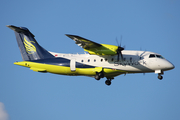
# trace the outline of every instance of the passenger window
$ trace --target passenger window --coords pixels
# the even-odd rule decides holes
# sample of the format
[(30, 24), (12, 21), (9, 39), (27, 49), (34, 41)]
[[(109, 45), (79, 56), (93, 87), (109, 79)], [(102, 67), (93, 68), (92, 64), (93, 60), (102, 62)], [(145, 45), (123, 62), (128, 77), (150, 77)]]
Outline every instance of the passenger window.
[(90, 59), (88, 59), (88, 62), (90, 62)]
[(150, 54), (149, 58), (154, 58), (156, 56), (154, 54)]
[(94, 59), (94, 62), (96, 62), (96, 59)]
[(103, 62), (103, 59), (101, 59), (101, 62)]
[(82, 59), (81, 62), (84, 62)]
[(104, 60), (107, 61), (107, 58)]

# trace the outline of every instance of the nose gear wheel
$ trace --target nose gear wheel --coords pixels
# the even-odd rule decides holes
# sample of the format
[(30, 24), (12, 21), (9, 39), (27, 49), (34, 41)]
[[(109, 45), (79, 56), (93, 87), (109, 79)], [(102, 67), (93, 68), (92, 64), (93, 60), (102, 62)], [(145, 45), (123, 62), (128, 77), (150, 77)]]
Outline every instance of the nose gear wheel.
[(163, 77), (161, 73), (158, 74), (158, 79), (161, 80), (163, 79)]

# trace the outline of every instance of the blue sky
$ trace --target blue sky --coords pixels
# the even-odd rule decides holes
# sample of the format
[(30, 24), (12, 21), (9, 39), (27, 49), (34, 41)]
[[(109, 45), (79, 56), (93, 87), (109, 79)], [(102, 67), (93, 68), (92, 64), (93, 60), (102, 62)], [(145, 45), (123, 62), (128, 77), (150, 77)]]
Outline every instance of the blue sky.
[[(110, 120), (137, 120), (176, 120), (180, 119), (180, 86), (179, 69), (180, 35), (180, 1), (176, 0), (94, 0), (87, 1), (83, 0), (58, 0), (44, 1), (34, 0), (28, 1), (24, 0), (8, 1), (2, 0), (0, 6), (0, 29), (1, 45), (0, 49), (1, 53), (0, 62), (0, 120), (38, 120), (40, 119), (47, 120), (51, 119), (56, 120), (62, 119), (63, 120)], [(50, 74), (37, 73), (30, 70), (13, 64), (16, 61), (22, 61), (21, 55), (16, 42), (14, 32), (5, 26), (10, 24), (18, 26), (28, 27), (30, 31), (34, 34), (36, 39), (40, 45), (50, 51), (65, 53), (83, 53), (83, 49), (79, 47), (70, 39), (63, 34), (75, 34), (99, 43), (118, 45), (116, 44), (116, 36), (119, 40), (121, 35), (123, 36), (122, 45), (125, 45), (127, 50), (147, 50), (161, 54), (175, 65), (175, 69), (170, 71), (165, 72), (163, 81), (157, 80), (157, 75), (153, 73), (145, 74), (138, 74), (122, 75), (117, 77), (112, 81), (112, 85), (108, 87), (104, 83), (106, 79), (101, 79), (99, 82), (92, 78), (86, 77), (74, 77)]]

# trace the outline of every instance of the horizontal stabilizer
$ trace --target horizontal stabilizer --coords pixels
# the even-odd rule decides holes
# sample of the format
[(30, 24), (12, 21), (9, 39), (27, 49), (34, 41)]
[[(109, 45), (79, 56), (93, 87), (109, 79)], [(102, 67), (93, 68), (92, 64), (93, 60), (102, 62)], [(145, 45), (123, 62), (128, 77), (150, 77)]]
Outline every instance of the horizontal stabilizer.
[(7, 25), (7, 27), (11, 29), (15, 32), (16, 38), (21, 54), (24, 61), (32, 60), (45, 59), (50, 58), (54, 58), (54, 56), (38, 44), (34, 37), (35, 37), (27, 28), (23, 27), (18, 27), (11, 25)]
[(23, 27), (17, 27), (12, 25), (8, 25), (6, 26), (16, 32), (20, 33), (24, 33), (25, 34), (29, 33), (33, 36), (31, 37), (35, 37), (27, 28)]

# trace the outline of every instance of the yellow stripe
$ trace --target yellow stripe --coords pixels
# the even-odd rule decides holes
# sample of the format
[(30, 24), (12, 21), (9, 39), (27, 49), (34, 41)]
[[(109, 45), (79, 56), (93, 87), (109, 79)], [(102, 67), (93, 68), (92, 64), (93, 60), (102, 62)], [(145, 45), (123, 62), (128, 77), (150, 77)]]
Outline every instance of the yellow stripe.
[[(28, 67), (33, 70), (39, 72), (47, 72), (56, 74), (67, 75), (78, 75), (91, 76), (95, 76), (96, 74), (96, 72), (100, 72), (99, 70), (101, 69), (102, 71), (102, 67), (92, 68), (76, 68), (76, 71), (71, 71), (70, 67), (60, 66), (56, 65), (44, 64), (32, 62), (27, 61), (24, 61), (20, 62), (15, 62), (14, 64), (26, 67)], [(108, 69), (104, 68), (103, 71), (105, 75), (105, 77), (114, 77), (121, 74), (125, 72), (125, 71), (116, 70)]]

